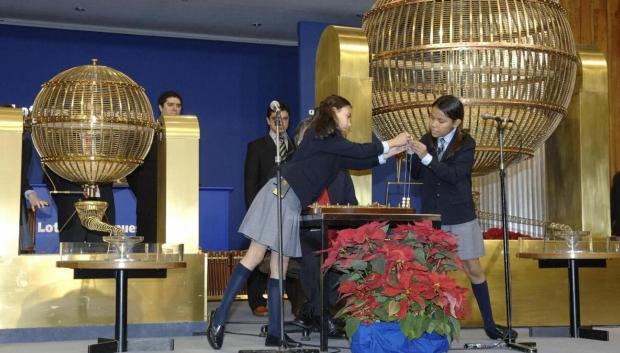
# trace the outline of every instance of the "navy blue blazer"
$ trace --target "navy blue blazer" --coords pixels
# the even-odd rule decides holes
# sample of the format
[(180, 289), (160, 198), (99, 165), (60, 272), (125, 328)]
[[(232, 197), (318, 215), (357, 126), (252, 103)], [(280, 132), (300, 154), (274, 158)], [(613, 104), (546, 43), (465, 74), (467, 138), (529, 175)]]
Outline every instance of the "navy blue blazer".
[(424, 183), (422, 190), (422, 213), (440, 214), (442, 218), (442, 224), (451, 225), (468, 222), (476, 218), (472, 193), (472, 172), (476, 142), (470, 135), (458, 131), (448, 145), (441, 161), (439, 161), (436, 148), (436, 139), (428, 133), (421, 138), (421, 142), (425, 144), (429, 152), (434, 157), (428, 166), (424, 166), (417, 155), (413, 154), (411, 166), (413, 178)]
[(330, 200), (330, 204), (339, 204), (344, 205), (348, 204), (353, 205), (357, 205), (358, 201), (355, 194), (355, 191), (352, 179), (349, 173), (345, 170), (341, 170), (327, 188), (328, 190), (328, 195)]
[(332, 182), (341, 169), (354, 169), (361, 170), (371, 168), (379, 164), (378, 156), (383, 153), (383, 146), (381, 142), (377, 141), (370, 143), (356, 143), (348, 141), (339, 131), (323, 139), (315, 137), (311, 131), (305, 136), (291, 161), (283, 167), (282, 175), (298, 197), (302, 208), (307, 206), (317, 200), (324, 188)]

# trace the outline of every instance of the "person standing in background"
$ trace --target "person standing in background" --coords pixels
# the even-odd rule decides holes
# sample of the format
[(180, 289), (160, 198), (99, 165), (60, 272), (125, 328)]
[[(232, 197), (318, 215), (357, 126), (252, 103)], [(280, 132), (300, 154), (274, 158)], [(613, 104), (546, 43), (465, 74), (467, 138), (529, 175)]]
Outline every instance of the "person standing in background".
[[(48, 206), (48, 202), (41, 199), (37, 193), (32, 187), (29, 181), (28, 174), (30, 168), (30, 164), (32, 156), (32, 141), (30, 137), (30, 121), (26, 114), (28, 112), (27, 108), (22, 108), (25, 110), (23, 131), (22, 136), (21, 175), (20, 201), (20, 219), (19, 242), (19, 253), (34, 253), (34, 238), (28, 222), (28, 207), (33, 212), (40, 208)], [(0, 104), (0, 107), (16, 109), (16, 104)], [(21, 197), (25, 197), (25, 202)]]
[[(137, 168), (130, 174), (126, 178), (129, 185), (136, 198), (136, 215), (137, 235), (144, 237), (143, 243), (157, 243), (157, 214), (158, 202), (157, 198), (158, 182), (157, 178), (158, 160), (158, 151), (160, 139), (160, 134), (156, 133), (154, 137), (149, 151), (144, 160), (144, 163)], [(158, 99), (158, 105), (160, 116), (175, 116), (181, 114), (183, 105), (182, 97), (176, 91), (166, 91), (161, 94)]]

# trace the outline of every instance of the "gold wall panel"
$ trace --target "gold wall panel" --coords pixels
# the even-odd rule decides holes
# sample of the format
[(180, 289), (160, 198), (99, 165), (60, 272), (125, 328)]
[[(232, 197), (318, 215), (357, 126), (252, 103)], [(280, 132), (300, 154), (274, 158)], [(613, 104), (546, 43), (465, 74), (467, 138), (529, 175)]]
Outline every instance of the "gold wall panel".
[(605, 127), (609, 126), (608, 101), (607, 64), (603, 54), (597, 50), (586, 48), (579, 48), (578, 53), (580, 61), (576, 88), (566, 117), (546, 143), (546, 184), (548, 192), (547, 213), (550, 220), (571, 225), (575, 229), (590, 230), (594, 235), (605, 236), (610, 235), (609, 158), (609, 133)]
[[(2, 230), (2, 244), (0, 247), (0, 267), (5, 263), (18, 254), (19, 212), (21, 194), (20, 196), (21, 174), (21, 155), (23, 123), (23, 114), (21, 109), (5, 108), (0, 107), (0, 151), (4, 151), (0, 155), (0, 195), (0, 226)], [(14, 153), (9, 153), (6, 151), (14, 151)], [(0, 306), (4, 304), (0, 301)]]
[[(569, 326), (569, 306), (568, 272), (566, 268), (548, 269), (539, 269), (537, 260), (516, 258), (519, 247), (517, 241), (510, 241), (512, 300), (512, 324), (518, 327), (541, 326)], [(581, 268), (580, 276), (581, 321), (583, 325), (620, 325), (620, 303), (617, 299), (620, 292), (620, 261), (612, 260), (607, 262), (607, 268)], [(484, 240), (486, 255), (480, 259), (488, 281), (495, 321), (501, 324), (506, 322), (505, 295), (502, 242), (498, 240)], [(470, 290), (468, 299), (471, 318), (461, 323), (465, 327), (482, 327), (482, 320), (475, 300)], [(470, 284), (463, 272), (455, 274), (461, 286), (470, 288)]]
[[(352, 126), (347, 135), (348, 139), (355, 142), (372, 142), (371, 122), (372, 104), (371, 99), (372, 87), (369, 75), (369, 57), (366, 37), (362, 30), (357, 28), (334, 26), (329, 26), (322, 32), (316, 55), (316, 77), (315, 94), (317, 107), (321, 100), (330, 95), (336, 94), (346, 98), (353, 104), (352, 121)], [(370, 170), (351, 171), (357, 198), (360, 204), (370, 204), (372, 200), (372, 174)]]
[(196, 116), (162, 116), (164, 140), (159, 144), (159, 160), (158, 207), (158, 242), (164, 242), (176, 244), (183, 243), (185, 253), (191, 254), (198, 253), (199, 237), (199, 141), (200, 133), (198, 121)]
[[(115, 279), (102, 279), (80, 280), (73, 279), (73, 270), (54, 267), (59, 255), (29, 255), (27, 256), (14, 256), (10, 260), (0, 263), (0, 329), (47, 327), (65, 327), (95, 325), (110, 325), (114, 323)], [(128, 283), (128, 323), (149, 323), (203, 321), (203, 291), (204, 257), (198, 253), (183, 256), (188, 268), (168, 270), (168, 277), (164, 279), (130, 279)]]

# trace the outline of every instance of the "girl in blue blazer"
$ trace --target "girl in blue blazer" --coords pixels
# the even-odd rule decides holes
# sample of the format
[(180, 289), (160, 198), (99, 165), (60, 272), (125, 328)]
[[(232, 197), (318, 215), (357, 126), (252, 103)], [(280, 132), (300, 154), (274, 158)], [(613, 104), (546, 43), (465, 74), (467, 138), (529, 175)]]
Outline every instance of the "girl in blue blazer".
[[(412, 159), (412, 175), (414, 179), (421, 179), (424, 184), (422, 195), (422, 213), (440, 214), (442, 218), (442, 229), (452, 233), (458, 238), (458, 252), (463, 262), (465, 271), (472, 284), (472, 289), (480, 310), (486, 334), (494, 339), (507, 337), (507, 329), (494, 323), (487, 282), (479, 260), (484, 254), (484, 247), (482, 233), (476, 216), (472, 194), (472, 171), (476, 142), (471, 136), (462, 130), (464, 111), (463, 105), (457, 97), (448, 95), (438, 98), (432, 105), (430, 117), (430, 131), (419, 140), (412, 142), (412, 149), (415, 154)], [(516, 339), (517, 333), (512, 331), (511, 338)]]
[[(302, 256), (299, 238), (299, 221), (301, 210), (316, 200), (326, 186), (330, 184), (342, 169), (367, 169), (383, 163), (385, 159), (405, 150), (411, 141), (410, 135), (404, 132), (387, 142), (355, 143), (347, 140), (342, 134), (351, 126), (351, 103), (343, 97), (332, 95), (323, 100), (317, 109), (315, 117), (292, 160), (282, 167), (282, 232), (283, 238), (282, 251), (284, 266), (283, 270), (286, 274), (289, 257), (298, 257)], [(283, 334), (284, 342), (281, 342), (280, 321), (280, 305), (279, 276), (276, 252), (278, 248), (277, 241), (277, 197), (274, 193), (276, 178), (271, 178), (256, 196), (246, 214), (239, 231), (252, 240), (247, 253), (235, 268), (225, 290), (219, 308), (211, 313), (207, 334), (208, 341), (212, 348), (220, 349), (223, 343), (224, 327), (232, 302), (254, 268), (261, 262), (267, 250), (272, 249), (268, 287), (269, 326), (265, 346), (276, 346), (297, 347), (301, 345)]]

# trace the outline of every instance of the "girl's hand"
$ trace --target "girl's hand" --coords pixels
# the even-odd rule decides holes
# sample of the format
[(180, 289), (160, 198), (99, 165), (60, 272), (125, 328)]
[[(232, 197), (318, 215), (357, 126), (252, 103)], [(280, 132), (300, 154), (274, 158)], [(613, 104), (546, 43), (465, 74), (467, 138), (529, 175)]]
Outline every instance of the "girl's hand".
[(410, 143), (411, 139), (410, 133), (404, 132), (398, 135), (392, 139), (388, 141), (389, 148), (405, 146)]
[(428, 153), (428, 151), (426, 145), (419, 141), (413, 141), (410, 146), (414, 153), (416, 153), (420, 159), (423, 159)]

